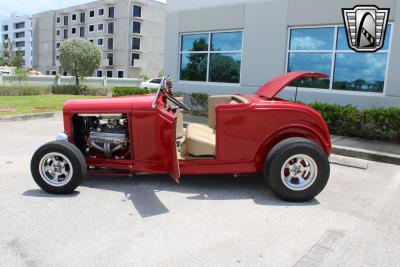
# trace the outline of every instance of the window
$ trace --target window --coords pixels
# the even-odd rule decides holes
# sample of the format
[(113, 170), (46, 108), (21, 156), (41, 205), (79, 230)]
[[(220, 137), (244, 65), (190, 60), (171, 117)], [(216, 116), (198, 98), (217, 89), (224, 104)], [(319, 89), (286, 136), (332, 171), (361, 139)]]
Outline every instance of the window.
[(107, 53), (107, 54), (106, 58), (107, 56), (107, 62), (108, 66), (113, 66), (113, 53)]
[(99, 9), (98, 10), (98, 16), (103, 16), (104, 14), (104, 10), (105, 9), (101, 8)]
[(131, 56), (131, 66), (135, 66), (135, 60), (139, 60), (140, 58), (140, 54), (136, 53), (132, 53)]
[(71, 28), (71, 33), (72, 35), (76, 34), (76, 27), (72, 27), (74, 28)]
[(218, 82), (229, 83), (240, 83), (241, 58), (242, 52), (242, 31), (235, 31), (233, 32), (221, 32), (181, 35), (180, 69), (180, 80), (193, 81)]
[(63, 38), (66, 39), (68, 38), (68, 29), (64, 29), (63, 32)]
[(107, 25), (107, 33), (110, 34), (114, 34), (114, 22), (109, 22)]
[(15, 33), (15, 38), (24, 38), (25, 36), (25, 32), (19, 32)]
[(133, 50), (140, 50), (141, 44), (141, 39), (138, 37), (132, 37), (132, 41), (131, 48)]
[(95, 28), (94, 29), (94, 25), (89, 25), (88, 29), (89, 27), (89, 32), (93, 32)]
[(120, 78), (124, 78), (124, 71), (122, 70), (118, 70), (117, 73), (117, 77)]
[(3, 31), (8, 31), (8, 25), (4, 25), (3, 27)]
[(72, 14), (71, 19), (73, 20), (71, 21), (76, 21), (77, 19), (77, 14)]
[(99, 23), (97, 26), (97, 30), (99, 31), (103, 31), (104, 29), (104, 24), (103, 23)]
[(59, 61), (60, 55), (56, 55), (56, 61)]
[(94, 39), (89, 39), (88, 41), (92, 43), (94, 43)]
[(106, 74), (107, 76), (107, 78), (112, 78), (113, 76), (113, 71), (111, 70), (107, 70)]
[(15, 42), (15, 45), (17, 48), (21, 48), (25, 46), (25, 42), (23, 41), (18, 41), (20, 42)]
[(56, 30), (56, 36), (60, 36), (61, 34), (60, 30)]
[(25, 27), (25, 22), (19, 22), (21, 23), (16, 23), (14, 27), (16, 29), (21, 29)]
[(61, 23), (61, 17), (57, 17), (56, 20), (57, 25), (58, 24)]
[(86, 27), (82, 26), (80, 28), (80, 37), (85, 37), (85, 28)]
[(68, 22), (69, 16), (64, 16), (64, 21), (63, 19), (64, 25), (65, 26), (69, 25), (68, 24)]
[(8, 40), (9, 38), (8, 34), (4, 34), (3, 36), (3, 40)]
[(85, 19), (86, 21), (85, 17), (85, 15), (86, 17), (85, 12), (81, 12), (80, 15), (80, 21), (81, 23), (85, 23)]
[(97, 41), (97, 45), (99, 46), (103, 46), (103, 38), (98, 38)]
[(142, 7), (139, 5), (133, 5), (133, 17), (139, 17), (140, 19), (141, 15), (141, 11)]
[(135, 33), (140, 34), (141, 30), (141, 23), (137, 21), (133, 21), (132, 28), (132, 33)]
[(103, 77), (103, 71), (101, 70), (97, 70), (96, 73), (96, 77)]
[(59, 49), (60, 47), (60, 42), (57, 42), (56, 44), (56, 48)]
[(95, 17), (95, 12), (96, 11), (92, 10), (90, 11), (89, 12), (89, 17), (91, 18)]
[(109, 50), (113, 50), (114, 46), (113, 48), (113, 40), (115, 39), (111, 38), (108, 38), (107, 41), (107, 49)]
[(383, 48), (375, 53), (357, 53), (350, 49), (348, 45), (345, 29), (341, 26), (310, 28), (294, 28), (290, 29), (289, 48), (287, 66), (287, 71), (315, 71), (324, 73), (331, 76), (326, 79), (321, 79), (315, 80), (307, 79), (299, 80), (292, 84), (294, 86), (314, 88), (367, 92), (373, 92), (382, 93), (384, 88), (385, 76), (387, 65), (389, 43), (391, 32), (391, 24), (388, 25)]
[(115, 7), (109, 7), (108, 10), (108, 17), (110, 18), (114, 18), (114, 15)]

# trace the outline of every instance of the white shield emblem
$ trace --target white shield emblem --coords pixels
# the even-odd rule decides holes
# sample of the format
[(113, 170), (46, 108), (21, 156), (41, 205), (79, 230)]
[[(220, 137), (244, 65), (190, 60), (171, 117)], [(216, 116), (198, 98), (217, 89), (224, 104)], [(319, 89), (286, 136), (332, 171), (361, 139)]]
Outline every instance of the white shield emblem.
[(387, 25), (390, 9), (381, 9), (375, 6), (362, 6), (358, 5), (351, 9), (342, 8), (349, 47), (358, 52), (375, 52), (383, 47)]

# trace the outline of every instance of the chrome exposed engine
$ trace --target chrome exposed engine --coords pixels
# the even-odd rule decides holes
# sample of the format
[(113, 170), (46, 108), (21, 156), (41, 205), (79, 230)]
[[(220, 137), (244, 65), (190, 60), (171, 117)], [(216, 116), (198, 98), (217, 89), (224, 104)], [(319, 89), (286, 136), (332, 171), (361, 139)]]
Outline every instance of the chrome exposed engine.
[(87, 149), (88, 151), (93, 150), (103, 153), (106, 158), (124, 158), (124, 154), (129, 150), (129, 145), (128, 122), (127, 117), (120, 114), (100, 114), (98, 115), (90, 115), (88, 123)]

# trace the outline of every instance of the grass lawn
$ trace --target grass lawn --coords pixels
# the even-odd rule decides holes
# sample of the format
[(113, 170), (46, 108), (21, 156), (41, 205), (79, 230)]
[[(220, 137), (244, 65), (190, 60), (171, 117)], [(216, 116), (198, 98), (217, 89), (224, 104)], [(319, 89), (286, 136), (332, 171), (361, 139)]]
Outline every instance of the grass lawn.
[[(93, 96), (69, 95), (36, 95), (34, 96), (0, 96), (0, 116), (5, 116), (9, 115), (48, 112), (62, 111), (63, 105), (67, 100), (71, 99), (92, 98), (97, 98)], [(1, 112), (2, 109), (15, 109), (15, 111), (9, 112)], [(42, 108), (44, 107), (50, 107), (48, 108)]]

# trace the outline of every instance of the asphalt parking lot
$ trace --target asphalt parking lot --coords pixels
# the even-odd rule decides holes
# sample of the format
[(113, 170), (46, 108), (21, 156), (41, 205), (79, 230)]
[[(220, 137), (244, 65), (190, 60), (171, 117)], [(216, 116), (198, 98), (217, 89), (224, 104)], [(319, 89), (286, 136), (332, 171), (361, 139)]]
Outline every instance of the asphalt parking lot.
[(331, 166), (331, 178), (325, 190), (315, 199), (309, 202), (296, 204), (284, 202), (273, 196), (260, 177), (204, 176), (184, 176), (179, 186), (166, 176), (149, 175), (132, 177), (89, 177), (74, 195), (62, 196), (49, 195), (40, 190), (31, 178), (29, 167), (31, 155), (37, 147), (48, 141), (54, 140), (55, 133), (62, 130), (62, 117), (21, 122), (0, 122), (0, 266), (7, 266), (189, 266), (398, 266), (400, 261), (400, 166), (370, 162), (367, 170), (335, 165)]

